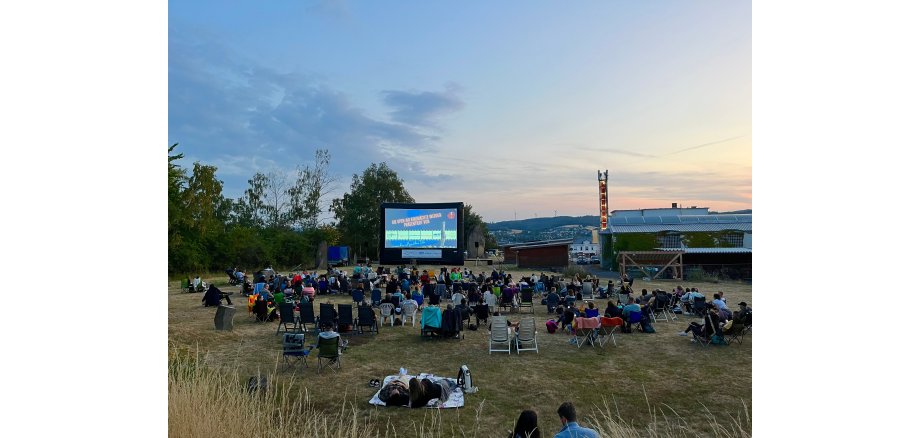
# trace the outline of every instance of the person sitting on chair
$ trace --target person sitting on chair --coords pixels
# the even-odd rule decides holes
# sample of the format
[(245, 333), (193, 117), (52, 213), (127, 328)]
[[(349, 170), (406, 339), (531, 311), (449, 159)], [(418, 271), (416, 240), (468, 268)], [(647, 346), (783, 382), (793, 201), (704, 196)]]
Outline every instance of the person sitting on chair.
[(599, 309), (596, 309), (593, 302), (589, 301), (588, 303), (588, 307), (589, 308), (585, 309), (584, 316), (588, 318), (594, 317), (598, 317), (599, 315)]
[(607, 306), (605, 310), (605, 317), (611, 318), (616, 317), (621, 317), (622, 313), (622, 309), (614, 304), (613, 301), (608, 301)]
[(634, 312), (641, 312), (642, 308), (640, 305), (635, 303), (635, 299), (632, 297), (627, 298), (627, 303), (622, 310), (622, 316), (624, 320), (629, 320), (629, 313)]
[(229, 293), (224, 293), (217, 288), (214, 284), (210, 284), (207, 291), (202, 299), (202, 301), (206, 307), (211, 306), (215, 306), (219, 305), (222, 299), (226, 299), (228, 305), (232, 305)]
[(707, 302), (707, 312), (704, 317), (704, 325), (694, 321), (690, 322), (689, 327), (684, 331), (677, 334), (681, 336), (688, 336), (688, 333), (692, 331), (697, 336), (708, 339), (714, 334), (720, 334), (721, 330), (719, 325), (720, 319), (719, 312), (713, 304)]
[(750, 307), (747, 307), (747, 302), (740, 302), (739, 304), (740, 310), (733, 313), (733, 320), (735, 324), (741, 324), (745, 318), (750, 316), (752, 312)]
[(334, 324), (327, 321), (322, 326), (322, 331), (318, 334), (317, 339), (317, 346), (320, 339), (333, 339), (338, 337), (339, 341), (338, 350), (340, 356), (347, 347), (347, 342), (339, 333), (335, 331)]

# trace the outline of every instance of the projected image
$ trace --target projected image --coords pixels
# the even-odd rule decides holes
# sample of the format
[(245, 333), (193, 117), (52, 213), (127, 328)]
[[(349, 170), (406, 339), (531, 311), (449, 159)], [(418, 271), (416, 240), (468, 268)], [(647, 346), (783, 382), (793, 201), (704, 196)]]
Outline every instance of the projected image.
[(385, 248), (457, 248), (457, 209), (396, 209), (386, 208), (384, 215), (384, 232)]

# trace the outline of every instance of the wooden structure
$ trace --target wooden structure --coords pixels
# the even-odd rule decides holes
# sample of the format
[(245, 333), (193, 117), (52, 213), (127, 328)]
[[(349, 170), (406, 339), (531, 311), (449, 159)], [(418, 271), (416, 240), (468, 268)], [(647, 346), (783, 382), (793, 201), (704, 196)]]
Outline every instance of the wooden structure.
[[(619, 270), (622, 279), (628, 267), (633, 266), (637, 267), (645, 273), (649, 277), (654, 280), (669, 269), (673, 269), (673, 278), (683, 278), (683, 256), (685, 252), (681, 250), (675, 250), (671, 251), (623, 251), (618, 254)], [(648, 271), (647, 266), (663, 266), (663, 268), (653, 275)]]
[(570, 239), (559, 239), (518, 244), (512, 244), (504, 246), (504, 261), (515, 264), (519, 267), (566, 267), (569, 263), (569, 246), (573, 240)]

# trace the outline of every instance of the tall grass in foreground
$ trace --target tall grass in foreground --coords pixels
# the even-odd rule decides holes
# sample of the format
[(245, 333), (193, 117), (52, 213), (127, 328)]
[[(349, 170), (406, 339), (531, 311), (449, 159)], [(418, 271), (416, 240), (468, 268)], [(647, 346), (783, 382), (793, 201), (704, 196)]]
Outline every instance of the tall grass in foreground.
[[(169, 387), (168, 428), (170, 437), (325, 437), (334, 438), (383, 437), (505, 437), (506, 430), (481, 430), (478, 426), (484, 402), (473, 408), (477, 419), (470, 424), (461, 424), (458, 410), (426, 410), (421, 422), (413, 422), (410, 430), (398, 430), (388, 421), (379, 417), (375, 410), (344, 400), (337, 410), (320, 410), (313, 406), (306, 391), (296, 391), (292, 381), (280, 382), (270, 377), (267, 391), (250, 393), (236, 372), (224, 372), (206, 367), (196, 356), (173, 352), (169, 361)], [(663, 410), (655, 411), (649, 406), (652, 422), (644, 427), (636, 427), (624, 420), (606, 401), (582, 416), (580, 423), (595, 429), (604, 437), (691, 437), (696, 436), (733, 437), (750, 437), (751, 423), (749, 408), (744, 405), (740, 414), (724, 423), (715, 415), (707, 411), (708, 431), (692, 429), (680, 414), (672, 410), (668, 417)], [(555, 429), (543, 431), (543, 436), (554, 436), (558, 422), (554, 419), (541, 419), (541, 425), (553, 424)]]

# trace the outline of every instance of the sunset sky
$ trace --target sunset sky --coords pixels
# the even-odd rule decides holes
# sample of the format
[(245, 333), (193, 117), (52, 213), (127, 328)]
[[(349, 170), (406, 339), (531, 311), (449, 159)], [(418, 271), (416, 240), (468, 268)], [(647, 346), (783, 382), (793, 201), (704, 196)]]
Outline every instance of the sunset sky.
[(382, 160), (398, 171), (410, 193), (420, 202), (467, 202), (489, 222), (538, 216), (597, 214), (597, 169), (610, 171), (610, 209), (666, 207), (675, 202), (723, 211), (751, 208), (751, 3), (735, 1), (597, 1), (572, 3), (555, 1), (465, 2), (278, 1), (264, 2), (191, 1), (169, 3), (169, 144), (178, 142), (187, 168), (195, 161), (216, 165), (227, 197), (239, 198), (255, 171), (292, 171), (297, 164), (309, 165), (317, 147), (331, 150), (333, 172), (340, 176), (339, 194), (347, 190), (352, 174)]

